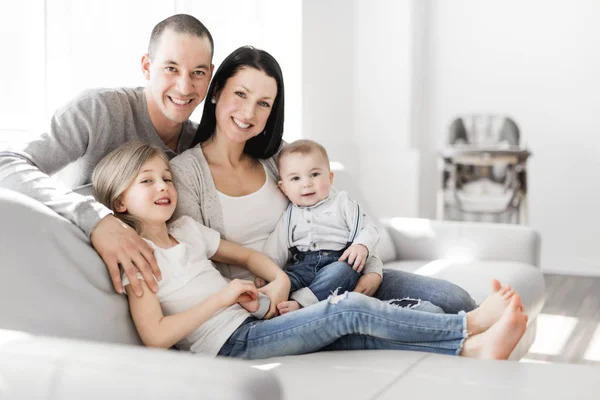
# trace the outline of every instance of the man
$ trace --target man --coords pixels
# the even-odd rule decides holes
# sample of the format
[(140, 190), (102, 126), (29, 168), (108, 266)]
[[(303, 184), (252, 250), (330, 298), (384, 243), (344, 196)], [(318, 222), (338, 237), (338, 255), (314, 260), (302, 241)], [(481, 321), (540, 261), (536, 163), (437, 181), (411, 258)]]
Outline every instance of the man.
[[(160, 279), (160, 272), (151, 248), (130, 228), (117, 220), (108, 209), (89, 196), (82, 196), (58, 185), (49, 177), (73, 162), (72, 175), (64, 178), (62, 183), (70, 189), (90, 183), (93, 169), (102, 157), (121, 144), (134, 140), (152, 143), (161, 147), (170, 158), (189, 148), (197, 126), (188, 119), (194, 110), (205, 98), (213, 70), (212, 60), (214, 45), (211, 34), (200, 21), (190, 15), (180, 14), (169, 17), (155, 26), (152, 32), (147, 53), (142, 57), (141, 68), (148, 85), (144, 88), (124, 88), (88, 90), (54, 113), (49, 131), (15, 152), (0, 152), (0, 188), (10, 189), (26, 195), (44, 204), (79, 227), (90, 239), (93, 246), (108, 267), (115, 290), (123, 292), (118, 264), (124, 268), (137, 295), (141, 296), (142, 290), (138, 279), (134, 279), (138, 270), (153, 291), (159, 289), (153, 277)], [(66, 262), (63, 260), (42, 260), (48, 262)]]

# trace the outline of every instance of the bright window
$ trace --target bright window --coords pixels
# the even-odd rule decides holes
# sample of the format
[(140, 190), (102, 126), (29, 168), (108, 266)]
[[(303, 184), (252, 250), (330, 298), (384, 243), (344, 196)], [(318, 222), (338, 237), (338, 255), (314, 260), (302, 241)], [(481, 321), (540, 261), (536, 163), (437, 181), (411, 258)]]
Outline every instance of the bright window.
[[(197, 17), (208, 27), (215, 41), (215, 63), (216, 67), (235, 48), (248, 44), (269, 51), (282, 65), (286, 86), (286, 140), (293, 140), (301, 135), (301, 0), (283, 2), (272, 0), (184, 1), (180, 0), (105, 0), (101, 2), (82, 2), (74, 0), (22, 0), (17, 2), (0, 2), (0, 48), (3, 54), (3, 61), (0, 65), (0, 145), (24, 141), (45, 131), (48, 121), (55, 110), (84, 89), (97, 87), (140, 86), (145, 85), (140, 68), (140, 60), (146, 50), (150, 32), (156, 23), (174, 13), (188, 13)], [(198, 122), (201, 116), (200, 106), (191, 118)]]

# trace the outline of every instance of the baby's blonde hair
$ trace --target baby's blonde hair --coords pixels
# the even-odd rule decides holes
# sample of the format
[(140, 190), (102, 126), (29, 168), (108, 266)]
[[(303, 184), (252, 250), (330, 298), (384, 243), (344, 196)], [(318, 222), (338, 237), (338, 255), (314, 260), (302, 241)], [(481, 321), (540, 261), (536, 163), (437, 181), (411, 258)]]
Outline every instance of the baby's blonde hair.
[(297, 140), (289, 144), (282, 149), (278, 155), (277, 160), (279, 166), (281, 162), (288, 154), (298, 153), (304, 155), (312, 154), (316, 153), (321, 155), (328, 166), (329, 166), (329, 158), (326, 149), (320, 144), (315, 141), (307, 139), (300, 139), (302, 140)]
[(141, 226), (140, 221), (126, 211), (119, 213), (116, 209), (121, 196), (132, 183), (139, 173), (143, 164), (154, 157), (159, 157), (164, 160), (167, 165), (169, 165), (169, 159), (162, 150), (155, 146), (138, 142), (133, 142), (122, 145), (105, 156), (96, 166), (92, 175), (92, 182), (96, 199), (114, 212), (115, 216), (136, 230), (139, 235), (141, 232)]

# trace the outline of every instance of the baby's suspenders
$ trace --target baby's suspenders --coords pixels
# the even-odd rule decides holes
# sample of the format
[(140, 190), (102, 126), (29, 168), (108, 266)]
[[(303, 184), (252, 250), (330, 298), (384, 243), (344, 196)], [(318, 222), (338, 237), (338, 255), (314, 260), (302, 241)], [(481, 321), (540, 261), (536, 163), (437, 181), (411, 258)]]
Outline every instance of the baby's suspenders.
[[(345, 247), (341, 251), (345, 251), (354, 241), (360, 230), (363, 225), (364, 220), (362, 211), (361, 206), (356, 202), (356, 211), (353, 218), (352, 227)], [(291, 225), (291, 219), (294, 205), (290, 203), (287, 208), (285, 217), (284, 221), (287, 232), (287, 246), (293, 257), (294, 257), (300, 252), (296, 246), (292, 246), (293, 241)]]

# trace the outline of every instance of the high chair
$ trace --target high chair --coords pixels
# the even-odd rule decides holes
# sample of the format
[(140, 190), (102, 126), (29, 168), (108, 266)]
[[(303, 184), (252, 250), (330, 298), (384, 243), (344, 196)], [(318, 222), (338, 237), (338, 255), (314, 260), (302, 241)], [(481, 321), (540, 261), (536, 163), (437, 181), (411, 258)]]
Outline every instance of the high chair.
[(520, 130), (512, 119), (503, 115), (483, 114), (469, 114), (457, 117), (451, 124), (446, 145), (439, 153), (438, 163), (440, 178), (437, 196), (437, 218), (441, 220), (455, 220), (527, 224), (527, 177), (526, 162), (531, 153), (520, 145)]

